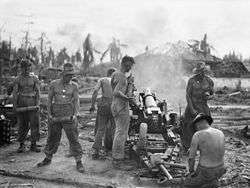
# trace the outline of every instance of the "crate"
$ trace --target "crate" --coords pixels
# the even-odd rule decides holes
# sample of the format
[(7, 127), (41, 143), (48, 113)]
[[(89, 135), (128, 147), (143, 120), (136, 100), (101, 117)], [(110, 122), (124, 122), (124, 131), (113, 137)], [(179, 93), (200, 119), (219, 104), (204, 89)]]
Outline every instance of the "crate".
[(5, 105), (0, 105), (0, 114), (4, 115), (6, 118), (7, 119), (11, 121), (12, 126), (14, 126), (16, 124), (17, 120), (16, 114), (17, 113), (13, 112), (13, 106), (12, 104), (9, 104)]

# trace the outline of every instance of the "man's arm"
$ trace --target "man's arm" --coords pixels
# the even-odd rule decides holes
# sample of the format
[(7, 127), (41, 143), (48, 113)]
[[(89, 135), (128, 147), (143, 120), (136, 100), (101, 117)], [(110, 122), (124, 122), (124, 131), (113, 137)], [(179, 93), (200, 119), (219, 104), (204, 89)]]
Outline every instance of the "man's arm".
[(192, 138), (190, 149), (189, 153), (189, 157), (188, 161), (189, 171), (190, 173), (194, 172), (195, 160), (196, 155), (198, 147), (198, 137), (197, 133), (195, 133)]
[(74, 108), (73, 109), (73, 115), (76, 116), (79, 114), (79, 105), (80, 107), (79, 102), (79, 94), (78, 87), (76, 84), (73, 92), (73, 102), (72, 100)]
[(186, 98), (188, 105), (191, 110), (192, 114), (197, 114), (197, 112), (194, 108), (192, 100), (191, 101), (192, 87), (193, 83), (191, 82), (194, 82), (190, 79), (189, 79), (186, 90)]
[(14, 82), (13, 91), (13, 106), (14, 112), (16, 110), (18, 97), (18, 85), (17, 78)]
[(127, 101), (129, 100), (129, 97), (126, 96), (125, 93), (127, 89), (127, 83), (125, 78), (120, 77), (116, 86), (115, 87), (114, 92), (113, 90), (113, 94), (115, 97), (119, 97), (124, 100)]
[(90, 111), (94, 111), (95, 109), (95, 105), (99, 90), (100, 90), (101, 86), (101, 80), (98, 80), (98, 82), (96, 86), (95, 87), (94, 91), (92, 95), (92, 103)]
[(35, 78), (35, 87), (34, 85), (35, 89), (34, 87), (36, 94), (36, 105), (39, 106), (40, 104), (40, 84), (38, 78)]
[(47, 103), (48, 110), (48, 114), (50, 118), (52, 116), (51, 109), (53, 99), (54, 95), (54, 85), (55, 84), (51, 83), (49, 88), (48, 95), (48, 105)]
[(210, 95), (213, 95), (214, 93), (214, 83), (212, 79), (210, 77), (209, 79), (210, 91)]

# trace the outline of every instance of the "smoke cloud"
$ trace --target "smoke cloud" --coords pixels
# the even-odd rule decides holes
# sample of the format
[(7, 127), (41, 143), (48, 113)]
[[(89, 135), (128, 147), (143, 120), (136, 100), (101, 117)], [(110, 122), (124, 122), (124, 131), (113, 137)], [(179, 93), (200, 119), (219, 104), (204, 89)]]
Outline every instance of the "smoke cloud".
[(169, 104), (175, 111), (179, 109), (179, 105), (184, 109), (186, 102), (185, 94), (186, 82), (182, 76), (186, 74), (182, 66), (182, 56), (189, 52), (184, 42), (179, 41), (178, 43), (167, 43), (163, 45), (148, 51), (140, 55), (135, 58), (136, 62), (134, 70), (135, 79), (136, 85), (139, 91), (149, 87), (156, 95), (159, 99), (166, 100)]
[[(67, 23), (57, 28), (56, 34), (60, 36), (61, 39), (62, 37), (65, 41), (67, 44), (67, 42), (73, 45), (76, 49), (80, 47), (81, 47), (83, 39), (83, 32), (84, 32), (86, 27), (85, 26), (84, 24), (75, 24)], [(67, 46), (66, 44), (65, 46)]]

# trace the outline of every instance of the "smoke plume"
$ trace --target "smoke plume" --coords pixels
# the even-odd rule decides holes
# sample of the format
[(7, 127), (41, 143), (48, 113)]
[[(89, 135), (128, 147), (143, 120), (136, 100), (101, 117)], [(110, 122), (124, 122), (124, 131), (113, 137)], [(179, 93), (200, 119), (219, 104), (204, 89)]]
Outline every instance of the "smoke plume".
[(161, 46), (148, 51), (135, 57), (136, 63), (134, 70), (135, 79), (136, 85), (139, 91), (140, 91), (148, 87), (154, 92), (159, 99), (166, 100), (175, 111), (181, 106), (182, 110), (186, 103), (185, 92), (186, 82), (183, 76), (185, 72), (182, 65), (182, 61), (183, 55), (190, 53), (185, 43), (180, 41), (177, 43), (167, 43)]

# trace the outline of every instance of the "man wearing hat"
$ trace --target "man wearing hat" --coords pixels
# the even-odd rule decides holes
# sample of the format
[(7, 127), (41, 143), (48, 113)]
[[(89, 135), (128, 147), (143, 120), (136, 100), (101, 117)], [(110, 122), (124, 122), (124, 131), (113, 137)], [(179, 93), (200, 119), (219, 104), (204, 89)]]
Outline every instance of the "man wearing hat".
[[(36, 142), (38, 141), (40, 136), (39, 131), (39, 110), (40, 96), (39, 81), (37, 76), (31, 73), (32, 66), (31, 62), (27, 59), (22, 59), (20, 65), (21, 63), (21, 74), (16, 78), (14, 82), (13, 93), (13, 107), (15, 112), (16, 110), (19, 124), (18, 137), (18, 141), (21, 142), (17, 152), (25, 152), (25, 147), (24, 143), (26, 139), (29, 129), (31, 130), (31, 145), (30, 150), (36, 152), (40, 152), (40, 148), (37, 148)], [(23, 111), (17, 111), (18, 108), (27, 108), (32, 106), (37, 107), (35, 110)]]
[(211, 97), (213, 94), (213, 90), (214, 84), (211, 78), (209, 78), (206, 74), (208, 71), (204, 62), (199, 62), (193, 72), (194, 72), (194, 76), (189, 79), (186, 89), (186, 95), (187, 105), (184, 116), (184, 121), (183, 132), (182, 143), (184, 147), (185, 150), (187, 151), (190, 146), (191, 140), (194, 133), (191, 127), (193, 119), (195, 118), (198, 113), (203, 113), (207, 115), (210, 115), (210, 110), (207, 104), (207, 102)]
[(84, 172), (84, 168), (81, 160), (82, 154), (82, 149), (78, 139), (76, 120), (78, 113), (79, 100), (77, 84), (71, 81), (72, 78), (75, 73), (72, 64), (66, 63), (64, 65), (61, 79), (56, 80), (52, 82), (49, 89), (48, 100), (48, 116), (49, 120), (48, 135), (47, 143), (44, 150), (46, 156), (44, 160), (36, 165), (39, 167), (44, 166), (50, 164), (53, 156), (57, 151), (60, 144), (62, 130), (63, 128), (69, 141), (70, 149), (72, 154), (75, 158), (76, 163), (76, 167), (79, 172)]
[[(193, 122), (193, 127), (194, 131), (196, 131), (192, 138), (191, 147), (190, 147), (188, 163), (190, 175), (185, 179), (184, 183), (185, 187), (200, 188), (204, 186), (209, 187), (218, 187), (218, 180), (226, 171), (224, 165), (225, 142), (225, 138), (223, 132), (217, 129), (211, 127), (213, 120), (211, 116), (200, 113), (195, 118)], [(199, 162), (196, 170), (194, 170), (195, 162), (195, 158), (198, 150), (200, 153)]]

